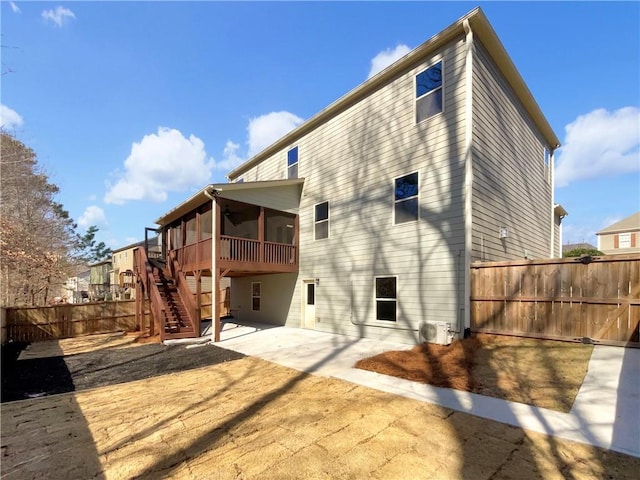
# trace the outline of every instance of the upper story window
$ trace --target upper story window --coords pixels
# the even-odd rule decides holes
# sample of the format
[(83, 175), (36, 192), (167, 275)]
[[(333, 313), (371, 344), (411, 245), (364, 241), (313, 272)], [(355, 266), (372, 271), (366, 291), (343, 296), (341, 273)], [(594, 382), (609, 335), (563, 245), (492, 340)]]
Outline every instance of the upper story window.
[(314, 236), (315, 240), (323, 239), (328, 238), (329, 234), (329, 202), (324, 202), (319, 204), (315, 205), (314, 212), (314, 221), (315, 227)]
[(442, 61), (439, 61), (425, 70), (417, 74), (415, 78), (416, 92), (416, 123), (419, 123), (443, 111), (443, 90)]
[(298, 178), (298, 148), (297, 146), (287, 151), (287, 178), (291, 179)]
[(395, 179), (394, 184), (394, 224), (404, 223), (418, 220), (419, 216), (419, 173), (415, 172)]

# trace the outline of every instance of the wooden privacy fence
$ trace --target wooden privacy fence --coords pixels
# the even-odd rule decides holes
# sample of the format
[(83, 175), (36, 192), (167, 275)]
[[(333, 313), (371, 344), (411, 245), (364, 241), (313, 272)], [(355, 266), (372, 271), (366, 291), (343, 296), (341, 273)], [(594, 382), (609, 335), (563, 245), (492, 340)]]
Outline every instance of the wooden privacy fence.
[[(205, 292), (201, 294), (201, 310), (200, 315), (201, 319), (209, 318), (209, 319), (213, 317), (213, 307), (212, 292)], [(219, 290), (220, 304), (220, 316), (223, 317), (230, 314), (230, 288), (228, 287)]]
[(136, 329), (135, 314), (135, 300), (80, 304), (62, 304), (53, 306), (6, 308), (7, 336), (8, 340), (27, 342), (74, 337), (83, 335), (121, 331), (132, 331)]
[(529, 336), (554, 339), (589, 340), (599, 343), (640, 347), (639, 327), (640, 321), (640, 255), (612, 256), (583, 259), (574, 258), (509, 262), (473, 263), (471, 269), (471, 330), (477, 332)]

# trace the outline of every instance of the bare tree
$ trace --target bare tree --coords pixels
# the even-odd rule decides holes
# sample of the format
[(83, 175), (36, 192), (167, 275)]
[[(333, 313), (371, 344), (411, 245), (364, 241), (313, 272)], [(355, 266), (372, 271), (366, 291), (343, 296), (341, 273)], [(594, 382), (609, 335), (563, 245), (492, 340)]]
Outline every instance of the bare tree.
[(54, 200), (59, 189), (40, 168), (35, 152), (10, 134), (1, 131), (0, 150), (0, 259), (2, 263), (2, 293), (0, 301), (4, 306), (19, 305), (44, 305), (51, 296), (57, 294), (73, 265), (72, 253), (78, 244), (78, 237), (75, 231), (76, 226), (63, 206)]

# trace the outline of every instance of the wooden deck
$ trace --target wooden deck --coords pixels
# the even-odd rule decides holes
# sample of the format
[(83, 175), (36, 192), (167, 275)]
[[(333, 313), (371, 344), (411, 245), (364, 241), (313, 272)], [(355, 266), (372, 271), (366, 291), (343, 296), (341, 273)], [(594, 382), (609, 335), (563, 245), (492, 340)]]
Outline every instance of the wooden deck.
[[(229, 271), (231, 275), (255, 273), (286, 273), (298, 271), (298, 249), (295, 245), (226, 236), (220, 236), (217, 247), (218, 257), (218, 267), (223, 270)], [(212, 239), (210, 238), (174, 250), (178, 262), (184, 272), (212, 271)]]

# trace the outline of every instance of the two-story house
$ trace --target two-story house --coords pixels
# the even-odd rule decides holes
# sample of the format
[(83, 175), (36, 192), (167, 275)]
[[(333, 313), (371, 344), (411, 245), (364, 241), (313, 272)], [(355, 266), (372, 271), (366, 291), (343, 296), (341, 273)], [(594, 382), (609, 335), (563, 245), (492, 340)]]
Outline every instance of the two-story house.
[[(169, 276), (177, 289), (184, 289), (189, 277), (196, 288), (209, 275), (216, 286), (222, 277), (231, 277), (231, 309), (243, 320), (272, 323), (409, 343), (426, 340), (447, 343), (454, 337), (461, 337), (470, 326), (470, 262), (560, 256), (560, 219), (567, 213), (553, 201), (553, 157), (559, 141), (482, 11), (477, 8), (341, 98), (228, 174), (229, 184), (211, 184), (157, 220), (167, 251), (166, 265), (151, 265), (141, 288), (151, 288)], [(178, 335), (189, 323), (172, 318), (166, 336)], [(156, 317), (169, 318), (167, 306), (154, 312)], [(145, 259), (140, 251), (138, 272), (144, 272)], [(219, 338), (220, 321), (214, 321), (214, 338)], [(199, 306), (191, 304), (184, 309), (195, 312)]]
[(598, 250), (606, 254), (631, 254), (640, 252), (640, 211), (639, 211), (603, 229), (596, 233), (598, 242)]

